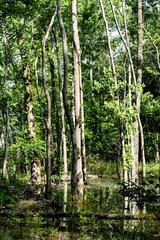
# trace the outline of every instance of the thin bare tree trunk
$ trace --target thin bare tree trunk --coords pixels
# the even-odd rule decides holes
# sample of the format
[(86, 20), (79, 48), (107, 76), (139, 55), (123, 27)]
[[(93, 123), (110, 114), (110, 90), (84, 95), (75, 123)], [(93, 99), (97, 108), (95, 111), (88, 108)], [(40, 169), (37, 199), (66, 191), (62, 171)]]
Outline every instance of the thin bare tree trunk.
[[(109, 55), (110, 63), (112, 71), (112, 75), (115, 85), (115, 95), (117, 99), (118, 106), (120, 107), (120, 102), (118, 94), (118, 85), (116, 69), (115, 62), (113, 54), (113, 50), (112, 49), (110, 35), (109, 30), (109, 26), (107, 18), (105, 13), (103, 1), (101, 0), (99, 0), (102, 15), (105, 25), (106, 32), (107, 38), (107, 42), (109, 51)], [(121, 148), (121, 152), (125, 152), (124, 151), (126, 150), (122, 148), (126, 147), (125, 146), (122, 141), (124, 140), (123, 128), (122, 124), (123, 125), (120, 118), (118, 116), (118, 122), (119, 138), (120, 139), (119, 144), (122, 149)], [(124, 157), (123, 153), (121, 157), (118, 150), (117, 163), (117, 172), (119, 179), (120, 177), (120, 168), (119, 159)]]
[(140, 116), (138, 116), (139, 127), (140, 135), (140, 144), (141, 148), (140, 149), (141, 153), (142, 165), (142, 178), (144, 179), (146, 176), (146, 164), (145, 155), (144, 142), (144, 138), (143, 127), (141, 121)]
[[(5, 92), (3, 92), (4, 97), (5, 101), (3, 104), (4, 104), (4, 109), (2, 109), (2, 113), (4, 121), (4, 157), (3, 162), (2, 177), (4, 180), (8, 180), (8, 173), (7, 169), (8, 157), (8, 144), (9, 126), (9, 111), (8, 100)], [(3, 39), (4, 51), (4, 58), (5, 56), (4, 63), (4, 77), (3, 75), (4, 84), (7, 84), (8, 76), (8, 72), (7, 68), (8, 64), (8, 58), (7, 43), (7, 39), (5, 31), (4, 33)]]
[(7, 165), (8, 161), (8, 142), (9, 126), (9, 119), (8, 106), (6, 106), (5, 117), (4, 122), (5, 120), (5, 129), (4, 144), (4, 156), (3, 163), (2, 178), (6, 180), (8, 179)]
[(46, 159), (46, 190), (45, 188), (46, 196), (48, 197), (51, 191), (51, 128), (52, 130), (51, 121), (51, 99), (48, 88), (47, 89), (46, 79), (46, 75), (45, 68), (46, 70), (45, 61), (45, 46), (49, 36), (49, 34), (53, 25), (57, 10), (55, 10), (55, 12), (51, 19), (50, 23), (47, 29), (45, 36), (43, 37), (42, 44), (42, 72), (43, 86), (46, 98), (47, 104), (47, 109), (48, 117), (46, 123), (47, 134), (46, 145), (46, 150), (47, 154)]
[(85, 123), (84, 110), (83, 95), (83, 90), (82, 81), (80, 82), (81, 88), (81, 147), (82, 163), (83, 177), (83, 181), (86, 182), (87, 178), (87, 170), (86, 155), (85, 137)]
[(105, 25), (107, 37), (107, 40), (109, 51), (110, 62), (112, 70), (112, 75), (115, 82), (115, 85), (116, 91), (118, 87), (117, 78), (116, 70), (114, 61), (112, 48), (111, 45), (109, 30), (108, 22), (105, 14), (103, 2), (102, 0), (99, 0), (100, 5), (103, 18)]
[(86, 154), (85, 137), (85, 123), (84, 108), (83, 91), (82, 72), (81, 74), (81, 57), (79, 60), (80, 67), (79, 71), (80, 69), (80, 101), (81, 107), (80, 111), (81, 117), (81, 149), (82, 163), (83, 179), (84, 182), (86, 182), (87, 178), (87, 171)]
[(63, 50), (63, 58), (64, 72), (63, 91), (62, 89), (63, 96), (63, 100), (65, 112), (67, 119), (69, 123), (71, 137), (73, 154), (72, 165), (71, 183), (72, 187), (72, 191), (75, 195), (76, 194), (78, 193), (78, 189), (77, 180), (75, 176), (76, 172), (75, 169), (77, 169), (76, 163), (77, 163), (78, 158), (77, 145), (75, 131), (75, 126), (71, 108), (70, 107), (68, 101), (67, 91), (68, 81), (68, 52), (67, 37), (65, 29), (61, 12), (61, 1), (59, 0), (57, 0), (57, 11), (60, 28), (62, 36)]
[(159, 163), (160, 162), (160, 158), (159, 145), (159, 133), (156, 133), (156, 145), (155, 143), (156, 151), (156, 156), (155, 157), (156, 163)]
[(64, 110), (63, 101), (63, 96), (61, 91), (60, 93), (61, 109), (62, 126), (62, 152), (64, 167), (64, 179), (66, 179), (68, 172), (68, 168), (67, 155), (67, 151), (66, 136), (65, 121), (64, 114), (65, 114)]
[[(131, 90), (132, 84), (132, 79), (131, 66), (129, 62), (128, 73), (128, 87), (129, 103), (129, 108), (131, 112), (133, 107), (132, 104), (132, 94)], [(133, 134), (133, 130), (129, 130), (131, 131), (128, 134), (128, 143), (131, 147), (130, 148), (130, 152), (131, 160), (133, 163), (135, 159), (134, 156), (134, 147)], [(131, 123), (133, 122), (132, 117), (132, 115), (129, 120), (130, 120), (130, 124)], [(131, 176), (132, 178), (132, 173)], [(132, 180), (131, 178), (130, 180)], [(128, 129), (127, 130), (128, 132)], [(137, 173), (137, 170), (136, 171)]]
[[(132, 181), (134, 182), (138, 182), (138, 175), (139, 155), (139, 147), (140, 127), (139, 122), (140, 116), (139, 118), (140, 104), (140, 91), (138, 90), (136, 90), (136, 107), (137, 113), (135, 117), (134, 124), (133, 138), (131, 135), (131, 146), (133, 154), (132, 169)], [(139, 82), (141, 73), (142, 72), (138, 70), (137, 73), (137, 77), (136, 79), (136, 74), (134, 66), (132, 59), (131, 51), (130, 50), (129, 39), (127, 31), (127, 24), (125, 10), (125, 1), (123, 0), (122, 1), (123, 16), (124, 20), (125, 31), (125, 35), (126, 39), (124, 37), (120, 29), (117, 19), (114, 6), (112, 0), (109, 0), (117, 29), (124, 45), (126, 49), (129, 59), (129, 63), (130, 63), (133, 80), (134, 85), (135, 84), (140, 83), (142, 82)], [(139, 57), (140, 50), (138, 46), (138, 55)], [(142, 48), (142, 46), (139, 47)]]
[(136, 79), (136, 75), (133, 62), (132, 59), (130, 48), (130, 47), (124, 37), (119, 26), (116, 15), (114, 7), (113, 2), (112, 0), (109, 0), (111, 7), (111, 8), (113, 15), (117, 30), (118, 30), (119, 36), (120, 36), (125, 47), (129, 58), (130, 66), (131, 64), (131, 69), (133, 77), (133, 78), (135, 85), (137, 81)]
[[(139, 135), (137, 135), (138, 128), (137, 121), (137, 117), (136, 115), (134, 123), (135, 127), (134, 131), (130, 130), (130, 132), (128, 135), (128, 143), (129, 143), (131, 147), (130, 152), (132, 163), (132, 176), (131, 174), (132, 180), (133, 182), (137, 182), (138, 176), (138, 167), (139, 153), (139, 149), (137, 151), (137, 147), (139, 148)], [(126, 44), (128, 47), (129, 64), (128, 75), (128, 79), (129, 91), (128, 89), (129, 97), (129, 108), (131, 112), (133, 107), (132, 104), (132, 94), (131, 90), (132, 82), (132, 75), (133, 77), (133, 82), (136, 83), (136, 76), (132, 60), (132, 58), (130, 50), (130, 42), (128, 34), (127, 21), (126, 17), (125, 4), (125, 0), (122, 0), (123, 18), (124, 22), (125, 36), (126, 40)], [(130, 119), (130, 120), (132, 124), (132, 119)], [(134, 136), (138, 136), (138, 139), (136, 137)], [(138, 144), (137, 142), (138, 141)]]
[(158, 70), (160, 71), (160, 55), (158, 46), (155, 45), (157, 44), (155, 44), (153, 39), (151, 35), (149, 33), (145, 28), (144, 26), (143, 28), (144, 32), (145, 32), (151, 41), (151, 42), (154, 47), (156, 51), (156, 55), (157, 61)]
[(63, 82), (61, 70), (61, 66), (59, 52), (57, 41), (56, 34), (54, 33), (55, 42), (56, 46), (57, 61), (58, 69), (58, 75), (60, 83), (60, 104), (61, 120), (62, 127), (61, 132), (61, 137), (62, 141), (61, 148), (63, 160), (63, 164), (64, 168), (63, 169), (64, 179), (66, 179), (68, 171), (67, 153), (66, 138), (65, 120), (65, 114), (63, 100)]

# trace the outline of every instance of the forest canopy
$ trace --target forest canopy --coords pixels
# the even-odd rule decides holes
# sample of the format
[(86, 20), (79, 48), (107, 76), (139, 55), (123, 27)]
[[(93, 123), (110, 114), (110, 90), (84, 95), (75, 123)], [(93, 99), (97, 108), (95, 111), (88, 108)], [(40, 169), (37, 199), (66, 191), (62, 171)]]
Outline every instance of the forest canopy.
[(30, 168), (32, 163), (39, 160), (41, 164), (43, 174), (46, 175), (46, 192), (50, 191), (52, 181), (56, 176), (61, 177), (71, 173), (71, 179), (74, 192), (86, 179), (87, 169), (96, 171), (96, 167), (100, 163), (103, 172), (103, 164), (111, 162), (116, 164), (118, 176), (127, 181), (131, 179), (135, 184), (138, 180), (138, 172), (142, 171), (144, 179), (146, 175), (146, 164), (159, 162), (160, 96), (160, 7), (159, 1), (147, 0), (125, 1), (109, 0), (105, 1), (99, 0), (64, 1), (56, 0), (1, 0), (0, 5), (0, 136), (0, 173), (4, 179), (17, 178), (22, 175), (30, 176)]

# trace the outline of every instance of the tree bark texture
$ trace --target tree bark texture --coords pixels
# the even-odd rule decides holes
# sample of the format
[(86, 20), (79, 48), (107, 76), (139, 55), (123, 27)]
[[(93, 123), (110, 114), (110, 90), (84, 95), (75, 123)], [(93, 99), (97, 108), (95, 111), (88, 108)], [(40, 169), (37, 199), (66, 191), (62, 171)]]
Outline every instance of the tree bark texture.
[(73, 193), (76, 193), (77, 185), (76, 186), (76, 181), (73, 181), (73, 162), (74, 164), (77, 160), (77, 147), (75, 133), (75, 128), (74, 121), (71, 108), (70, 107), (68, 101), (68, 94), (67, 90), (68, 82), (68, 50), (67, 37), (66, 33), (62, 16), (61, 11), (61, 1), (59, 0), (57, 0), (57, 11), (58, 19), (62, 37), (63, 51), (63, 66), (64, 74), (63, 72), (64, 77), (62, 93), (63, 95), (63, 102), (66, 116), (69, 124), (71, 137), (72, 147), (73, 154), (72, 159), (72, 171), (71, 175), (72, 187)]
[(77, 4), (77, 0), (72, 0), (72, 22), (73, 42), (73, 58), (74, 78), (74, 103), (75, 123), (75, 130), (76, 144), (77, 158), (75, 162), (73, 162), (73, 178), (72, 176), (73, 184), (77, 187), (83, 185), (83, 178), (82, 159), (82, 152), (81, 147), (82, 149), (82, 143), (81, 139), (82, 135), (81, 134), (82, 130), (81, 125), (81, 78), (81, 61), (80, 46), (78, 28)]
[[(137, 83), (141, 86), (142, 86), (143, 68), (143, 23), (142, 6), (142, 0), (138, 0), (138, 47), (137, 52), (138, 50), (137, 57)], [(141, 102), (141, 97), (142, 93), (140, 89), (138, 92), (137, 90), (137, 100), (136, 105), (138, 114), (138, 118), (140, 137), (140, 146), (141, 146), (140, 150), (141, 154), (142, 166), (143, 177), (144, 179), (146, 175), (145, 166), (146, 164), (144, 146), (144, 139), (143, 128), (140, 116)]]
[(29, 139), (33, 139), (36, 137), (35, 126), (35, 121), (33, 111), (33, 100), (32, 85), (32, 81), (31, 77), (29, 60), (27, 54), (24, 44), (24, 39), (22, 33), (19, 33), (18, 39), (20, 52), (21, 56), (22, 65), (23, 71), (23, 78), (25, 87), (25, 91), (24, 102), (26, 113), (27, 129), (28, 133), (27, 134), (29, 138)]

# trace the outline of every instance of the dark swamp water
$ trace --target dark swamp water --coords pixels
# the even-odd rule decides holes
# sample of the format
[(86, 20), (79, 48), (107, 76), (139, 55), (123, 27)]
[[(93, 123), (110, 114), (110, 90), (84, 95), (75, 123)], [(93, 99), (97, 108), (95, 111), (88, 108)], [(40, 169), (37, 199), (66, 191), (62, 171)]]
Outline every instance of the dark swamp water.
[[(160, 239), (160, 220), (154, 220), (155, 216), (154, 213), (159, 212), (160, 214), (160, 204), (147, 204), (140, 210), (137, 206), (136, 202), (129, 201), (129, 199), (122, 197), (119, 193), (119, 184), (118, 186), (114, 180), (100, 179), (90, 180), (89, 184), (85, 187), (83, 197), (77, 200), (73, 203), (69, 185), (65, 184), (54, 187), (52, 197), (53, 201), (45, 212), (53, 213), (54, 214), (42, 215), (40, 209), (34, 211), (34, 217), (26, 213), (24, 217), (14, 216), (0, 216), (0, 240), (27, 240), (31, 239), (36, 240), (88, 240), (95, 239), (99, 240), (106, 239), (124, 239), (128, 240), (135, 239), (139, 240), (144, 239)], [(143, 214), (147, 214), (149, 218), (145, 219), (142, 218)], [(128, 220), (123, 217), (126, 214), (131, 217)], [(138, 216), (134, 219), (131, 219), (134, 215)], [(106, 218), (105, 215), (109, 215), (109, 219)]]

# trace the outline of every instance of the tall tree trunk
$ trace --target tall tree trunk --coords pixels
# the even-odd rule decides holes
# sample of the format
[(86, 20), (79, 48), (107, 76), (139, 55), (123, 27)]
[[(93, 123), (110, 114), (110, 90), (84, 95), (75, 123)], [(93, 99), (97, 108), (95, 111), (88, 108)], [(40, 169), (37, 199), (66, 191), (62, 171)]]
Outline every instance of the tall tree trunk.
[(46, 154), (47, 152), (46, 161), (46, 187), (45, 192), (47, 197), (49, 197), (51, 190), (51, 128), (52, 130), (51, 121), (51, 99), (49, 91), (47, 87), (46, 80), (46, 73), (45, 68), (46, 70), (45, 61), (45, 46), (49, 36), (49, 34), (53, 25), (56, 14), (56, 9), (55, 12), (51, 19), (50, 23), (47, 29), (45, 36), (43, 37), (42, 44), (42, 72), (43, 86), (46, 98), (47, 104), (47, 113), (48, 115), (46, 123), (47, 134), (46, 145)]
[[(119, 108), (120, 106), (120, 102), (118, 92), (118, 85), (116, 69), (113, 53), (110, 36), (109, 30), (109, 26), (107, 18), (105, 12), (104, 7), (103, 0), (99, 0), (102, 15), (105, 25), (107, 39), (107, 43), (108, 45), (109, 55), (110, 63), (112, 71), (112, 76), (114, 81), (115, 87), (115, 95), (118, 105)], [(118, 150), (117, 161), (116, 160), (117, 172), (119, 179), (120, 177), (120, 158), (122, 158), (124, 157), (123, 153), (121, 157), (120, 152), (122, 152), (121, 153), (125, 150), (122, 148), (126, 145), (123, 145), (123, 137), (122, 139), (123, 133), (122, 134), (123, 129), (122, 122), (120, 118), (118, 116), (118, 122), (119, 140), (119, 145), (121, 149), (121, 151)]]
[[(3, 161), (2, 178), (5, 180), (9, 179), (8, 178), (7, 164), (8, 162), (8, 144), (9, 126), (9, 114), (8, 97), (5, 91), (3, 93), (4, 101), (6, 101), (2, 104), (4, 104), (4, 110), (3, 108), (2, 113), (4, 121), (4, 157)], [(3, 78), (4, 82), (4, 85), (7, 84), (8, 76), (8, 72), (7, 68), (8, 64), (8, 57), (7, 40), (6, 33), (4, 32), (3, 40), (4, 48), (4, 58), (5, 56), (4, 63), (4, 74)]]
[(61, 141), (62, 139), (61, 147), (61, 151), (63, 159), (63, 167), (64, 165), (63, 171), (64, 175), (64, 179), (66, 179), (68, 171), (67, 154), (66, 137), (65, 120), (65, 114), (63, 100), (63, 82), (61, 70), (61, 66), (59, 52), (57, 41), (56, 34), (54, 33), (55, 42), (56, 46), (57, 61), (58, 69), (58, 75), (60, 84), (60, 111), (62, 128), (61, 131)]
[(66, 179), (68, 171), (67, 155), (67, 151), (66, 138), (65, 120), (63, 101), (63, 97), (62, 92), (61, 90), (60, 95), (61, 108), (61, 112), (62, 128), (62, 154), (63, 158), (64, 170), (63, 169), (64, 173), (64, 179)]
[(117, 75), (116, 72), (115, 63), (114, 61), (112, 48), (111, 43), (109, 31), (108, 21), (105, 14), (103, 2), (102, 0), (99, 0), (102, 14), (105, 25), (107, 38), (108, 47), (109, 51), (110, 63), (112, 70), (112, 75), (115, 83), (115, 87), (116, 91), (118, 87), (117, 79)]
[[(125, 11), (125, 0), (122, 0), (122, 5), (124, 21), (125, 30), (125, 34), (126, 40), (124, 37), (120, 29), (117, 19), (115, 11), (112, 0), (109, 0), (117, 29), (128, 54), (130, 66), (131, 66), (131, 70), (134, 84), (138, 84), (137, 83), (141, 85), (142, 81), (142, 72), (143, 52), (143, 46), (142, 42), (143, 38), (143, 33), (142, 12), (142, 1), (138, 0), (138, 51), (137, 56), (138, 54), (137, 74), (137, 78), (136, 79), (136, 74), (134, 66), (130, 49), (128, 33), (127, 32), (127, 25)], [(133, 138), (131, 135), (131, 147), (133, 152), (132, 171), (132, 181), (134, 182), (138, 182), (138, 169), (139, 161), (140, 147), (139, 149), (140, 143), (140, 126), (141, 128), (141, 133), (143, 130), (142, 125), (138, 124), (140, 123), (140, 112), (141, 96), (141, 92), (140, 90), (136, 90), (136, 107), (137, 113), (134, 119), (134, 125)], [(143, 165), (145, 165), (145, 161), (144, 152), (142, 152), (141, 156), (142, 154), (143, 160), (142, 158)], [(144, 145), (144, 139), (142, 142), (143, 134), (142, 132), (141, 139), (141, 145)]]
[[(128, 143), (131, 147), (130, 148), (130, 153), (132, 162), (132, 166), (131, 177), (133, 182), (137, 182), (138, 180), (138, 171), (139, 153), (139, 133), (138, 122), (138, 118), (139, 117), (135, 116), (134, 123), (131, 118), (130, 121), (130, 122), (134, 124), (134, 131), (130, 130), (130, 133), (128, 133)], [(119, 28), (119, 32), (121, 36), (121, 38), (126, 48), (128, 54), (129, 60), (128, 79), (128, 84), (129, 88), (128, 92), (129, 96), (129, 108), (131, 112), (132, 110), (132, 97), (133, 97), (131, 92), (132, 80), (132, 76), (133, 78), (133, 83), (137, 83), (135, 70), (134, 67), (131, 54), (130, 47), (130, 42), (128, 34), (128, 29), (127, 24), (126, 13), (125, 8), (126, 8), (125, 4), (125, 0), (122, 0), (123, 19), (124, 21), (125, 38), (122, 36)], [(113, 9), (113, 5), (112, 7), (112, 11), (114, 11)]]
[[(56, 144), (55, 152), (56, 152), (55, 158), (56, 162), (55, 160), (56, 171), (60, 178), (61, 172), (61, 137), (62, 137), (61, 130), (61, 122), (60, 115), (58, 107), (59, 107), (58, 104), (57, 91), (56, 93), (57, 84), (55, 78), (55, 68), (54, 64), (53, 59), (50, 59), (50, 70), (51, 74), (52, 90), (52, 107), (53, 105), (52, 114), (52, 131), (53, 139)], [(54, 53), (54, 47), (55, 43), (53, 43), (52, 53)], [(54, 41), (56, 40), (51, 40)]]
[[(73, 154), (72, 163), (72, 172), (71, 177), (72, 193), (75, 194), (79, 194), (78, 183), (77, 178), (80, 176), (77, 176), (77, 171), (74, 170), (77, 169), (76, 163), (77, 164), (79, 154), (77, 151), (77, 146), (75, 130), (75, 126), (71, 108), (70, 107), (68, 101), (67, 91), (68, 81), (68, 52), (67, 37), (65, 29), (61, 12), (61, 1), (59, 0), (57, 0), (57, 7), (58, 11), (57, 11), (60, 29), (61, 30), (63, 47), (63, 54), (64, 74), (63, 89), (62, 94), (63, 92), (63, 100), (65, 112), (67, 119), (69, 123), (71, 137)], [(83, 180), (83, 174), (81, 177), (82, 177)]]
[[(138, 60), (137, 67), (137, 83), (141, 86), (142, 86), (142, 82), (143, 66), (143, 24), (142, 7), (142, 0), (138, 0), (138, 52), (137, 56)], [(141, 148), (140, 151), (141, 151), (142, 165), (143, 178), (145, 178), (146, 173), (145, 172), (145, 165), (146, 165), (144, 147), (144, 142), (143, 129), (140, 116), (141, 102), (141, 91), (137, 91), (137, 101), (136, 103), (138, 115), (138, 119), (139, 127)]]
[(87, 168), (86, 157), (86, 153), (85, 136), (85, 121), (84, 110), (84, 106), (83, 89), (82, 75), (81, 68), (81, 57), (79, 57), (79, 61), (80, 67), (79, 69), (80, 73), (80, 100), (81, 108), (80, 112), (81, 116), (81, 149), (82, 163), (83, 179), (84, 182), (86, 182), (87, 178)]
[(81, 90), (80, 88), (82, 84), (81, 83), (81, 59), (79, 37), (78, 30), (77, 1), (78, 0), (72, 0), (72, 22), (73, 42), (73, 61), (74, 75), (74, 102), (75, 122), (75, 131), (77, 154), (77, 158), (76, 162), (73, 163), (73, 182), (77, 184), (79, 186), (83, 184), (83, 178), (82, 159), (82, 153), (81, 146), (82, 148), (81, 135), (82, 130), (81, 125)]
[(84, 109), (83, 95), (83, 91), (82, 80), (80, 81), (81, 95), (81, 148), (82, 162), (83, 178), (84, 183), (86, 182), (87, 178), (87, 170), (86, 155), (85, 137), (85, 124)]
[[(116, 15), (115, 10), (113, 3), (113, 1), (111, 0), (109, 0), (111, 7), (111, 8), (113, 15), (117, 30), (119, 34), (127, 52), (131, 68), (133, 79), (135, 85), (137, 81), (136, 79), (136, 75), (133, 62), (131, 53), (130, 48), (130, 46), (128, 40), (129, 39), (128, 36), (126, 40), (122, 33), (118, 23)], [(126, 22), (125, 22), (125, 26), (128, 26), (126, 24), (128, 23)], [(126, 30), (125, 34), (125, 36), (127, 32)], [(125, 19), (125, 14), (124, 17)], [(126, 21), (126, 18), (125, 20)]]

